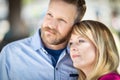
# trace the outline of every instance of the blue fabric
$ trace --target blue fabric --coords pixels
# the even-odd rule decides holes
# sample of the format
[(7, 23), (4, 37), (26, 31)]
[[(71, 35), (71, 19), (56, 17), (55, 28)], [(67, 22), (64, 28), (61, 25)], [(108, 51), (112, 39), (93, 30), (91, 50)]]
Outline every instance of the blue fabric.
[(77, 70), (72, 66), (72, 62), (70, 58), (70, 55), (68, 54), (66, 49), (62, 51), (55, 67), (55, 69), (52, 65), (52, 62), (50, 54), (49, 55), (45, 49), (44, 48), (41, 39), (39, 35), (39, 31), (37, 31), (34, 35), (28, 38), (23, 39), (18, 41), (13, 42), (4, 47), (0, 54), (0, 80), (77, 80), (77, 76), (72, 77), (69, 75), (73, 74), (77, 74)]
[(64, 49), (57, 50), (53, 50), (45, 47), (45, 50), (50, 54), (52, 58), (50, 59), (52, 59), (52, 63), (54, 67), (55, 67), (59, 57), (61, 53)]

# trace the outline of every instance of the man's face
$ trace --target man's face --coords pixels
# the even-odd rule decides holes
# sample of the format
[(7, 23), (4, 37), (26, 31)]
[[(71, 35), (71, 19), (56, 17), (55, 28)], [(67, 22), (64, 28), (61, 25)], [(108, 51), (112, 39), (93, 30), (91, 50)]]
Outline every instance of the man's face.
[(50, 4), (46, 15), (43, 22), (41, 29), (41, 36), (43, 41), (45, 45), (56, 45), (67, 42), (69, 36), (72, 29), (73, 23), (74, 25), (74, 19), (75, 21), (77, 11), (76, 6), (75, 6), (71, 4), (66, 3), (60, 0), (56, 1), (57, 0), (53, 0)]

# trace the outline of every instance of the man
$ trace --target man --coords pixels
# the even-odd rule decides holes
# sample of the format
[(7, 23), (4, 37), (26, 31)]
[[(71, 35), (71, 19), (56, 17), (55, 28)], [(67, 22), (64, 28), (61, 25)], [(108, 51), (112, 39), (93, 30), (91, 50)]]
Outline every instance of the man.
[(34, 36), (21, 40), (11, 43), (4, 47), (0, 55), (0, 80), (76, 80), (78, 76), (77, 74), (77, 70), (73, 68), (72, 62), (68, 53), (66, 47), (72, 28), (72, 26), (76, 23), (81, 20), (86, 10), (85, 1), (83, 0), (51, 0), (49, 5), (48, 10), (44, 19), (40, 30), (38, 30)]

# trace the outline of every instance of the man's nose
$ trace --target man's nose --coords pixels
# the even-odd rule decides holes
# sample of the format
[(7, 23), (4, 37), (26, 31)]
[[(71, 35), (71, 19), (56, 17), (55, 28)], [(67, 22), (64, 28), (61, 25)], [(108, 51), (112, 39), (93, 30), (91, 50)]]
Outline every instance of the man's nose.
[(49, 24), (48, 26), (52, 29), (56, 29), (58, 25), (58, 24), (57, 20), (53, 19), (52, 19)]

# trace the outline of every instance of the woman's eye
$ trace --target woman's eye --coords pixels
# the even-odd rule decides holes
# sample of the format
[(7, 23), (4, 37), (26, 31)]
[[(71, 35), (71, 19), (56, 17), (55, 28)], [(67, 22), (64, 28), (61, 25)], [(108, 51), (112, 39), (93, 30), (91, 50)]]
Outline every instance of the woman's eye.
[(84, 40), (79, 40), (79, 43), (84, 42), (86, 41)]
[(74, 43), (70, 42), (69, 45), (70, 46)]

